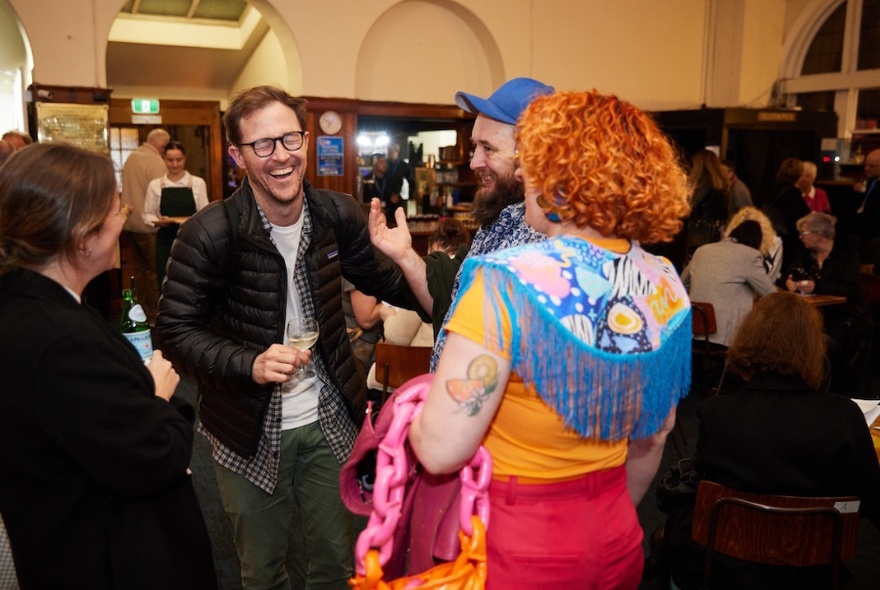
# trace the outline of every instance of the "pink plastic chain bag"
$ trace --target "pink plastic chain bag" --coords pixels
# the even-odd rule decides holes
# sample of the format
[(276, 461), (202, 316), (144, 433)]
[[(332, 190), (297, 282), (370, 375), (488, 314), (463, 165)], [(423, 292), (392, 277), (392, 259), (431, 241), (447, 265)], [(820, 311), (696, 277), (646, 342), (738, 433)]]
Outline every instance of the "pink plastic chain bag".
[[(488, 524), (488, 489), (491, 479), (491, 456), (482, 446), (458, 475), (432, 476), (421, 469), (407, 441), (409, 425), (423, 406), (433, 375), (427, 374), (406, 381), (387, 402), (373, 425), (370, 409), (351, 456), (341, 472), (341, 489), (344, 502), (352, 512), (370, 516), (368, 526), (359, 537), (356, 547), (356, 564), (358, 577), (350, 582), (351, 588), (480, 588), (485, 580), (485, 528)], [(394, 582), (381, 582), (383, 568), (387, 577), (398, 578), (406, 570), (420, 575)], [(371, 491), (366, 483), (374, 472), (375, 483)], [(435, 567), (438, 561), (447, 563)]]

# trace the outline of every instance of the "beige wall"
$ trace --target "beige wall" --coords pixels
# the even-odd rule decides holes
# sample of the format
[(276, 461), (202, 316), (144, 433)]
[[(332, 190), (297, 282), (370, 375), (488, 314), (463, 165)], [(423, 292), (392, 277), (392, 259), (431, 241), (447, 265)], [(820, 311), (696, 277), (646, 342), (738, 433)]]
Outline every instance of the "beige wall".
[(290, 69), (287, 64), (292, 63), (298, 67), (300, 62), (298, 53), (294, 55), (285, 56), (282, 46), (276, 34), (270, 30), (264, 37), (248, 62), (239, 74), (230, 90), (232, 94), (243, 89), (262, 84), (275, 84), (287, 89), (294, 94), (301, 94), (301, 76), (297, 76), (298, 84), (291, 84), (289, 75)]
[[(238, 87), (264, 82), (278, 82), (299, 95), (449, 104), (458, 88), (486, 94), (508, 77), (533, 76), (563, 89), (596, 89), (617, 94), (647, 109), (693, 108), (705, 103), (709, 106), (766, 106), (782, 60), (782, 47), (799, 13), (827, 0), (616, 0), (612, 2), (565, 0), (474, 0), (466, 5), (448, 0), (327, 0), (320, 2), (296, 2), (288, 0), (250, 0), (273, 28), (234, 85)], [(106, 40), (115, 16), (125, 0), (2, 0), (16, 13), (32, 45), (35, 83), (80, 86), (106, 86)], [(161, 97), (215, 99), (237, 88), (181, 92), (171, 88), (136, 89)]]

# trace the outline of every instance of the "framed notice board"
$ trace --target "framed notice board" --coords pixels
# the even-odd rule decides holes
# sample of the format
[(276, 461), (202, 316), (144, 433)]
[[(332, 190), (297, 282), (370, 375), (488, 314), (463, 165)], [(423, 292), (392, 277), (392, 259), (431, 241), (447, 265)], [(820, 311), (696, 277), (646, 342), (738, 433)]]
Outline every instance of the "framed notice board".
[(38, 102), (35, 105), (37, 140), (41, 142), (66, 142), (88, 150), (109, 154), (109, 106), (104, 104), (87, 105), (83, 104)]
[(320, 176), (343, 176), (344, 168), (344, 139), (341, 137), (323, 136), (319, 136), (317, 140), (317, 174)]

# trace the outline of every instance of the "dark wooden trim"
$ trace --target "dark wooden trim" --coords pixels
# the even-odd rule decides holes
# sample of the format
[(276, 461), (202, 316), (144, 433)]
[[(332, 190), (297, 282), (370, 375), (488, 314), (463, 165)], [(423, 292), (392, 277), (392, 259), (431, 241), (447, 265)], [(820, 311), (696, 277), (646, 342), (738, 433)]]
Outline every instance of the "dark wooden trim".
[[(209, 148), (205, 158), (208, 171), (205, 178), (208, 188), (208, 193), (211, 200), (222, 199), (223, 191), (223, 132), (218, 101), (200, 101), (160, 99), (162, 123), (158, 125), (144, 125), (148, 127), (162, 127), (172, 125), (204, 126), (210, 128)], [(115, 98), (110, 101), (109, 117), (111, 125), (140, 126), (132, 122), (131, 99), (119, 99)]]
[[(368, 101), (352, 99), (312, 97), (304, 96), (307, 101), (308, 118), (307, 125), (310, 136), (307, 176), (314, 186), (356, 195), (357, 189), (357, 164), (358, 152), (356, 144), (360, 117), (377, 117), (418, 121), (424, 121), (425, 128), (434, 128), (442, 121), (449, 121), (451, 127), (457, 130), (459, 144), (464, 148), (469, 140), (470, 130), (474, 116), (453, 105), (403, 103), (388, 101)], [(317, 176), (316, 138), (323, 135), (318, 125), (318, 119), (322, 113), (329, 110), (339, 112), (344, 124), (336, 136), (345, 138), (343, 163), (344, 175), (340, 177)], [(463, 172), (463, 176), (467, 181), (469, 172), (466, 168)]]

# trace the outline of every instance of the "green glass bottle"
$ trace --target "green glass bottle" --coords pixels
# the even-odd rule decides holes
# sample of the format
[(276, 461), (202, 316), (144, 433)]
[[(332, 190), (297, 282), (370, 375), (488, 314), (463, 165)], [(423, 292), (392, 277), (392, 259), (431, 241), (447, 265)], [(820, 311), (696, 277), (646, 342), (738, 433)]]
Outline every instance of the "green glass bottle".
[(142, 307), (137, 301), (137, 297), (135, 285), (135, 278), (131, 276), (129, 289), (123, 289), (123, 308), (120, 320), (120, 331), (134, 346), (146, 363), (150, 361), (153, 351), (150, 329), (145, 312)]

